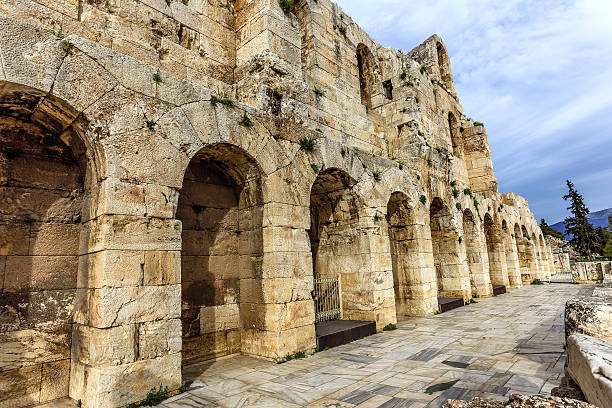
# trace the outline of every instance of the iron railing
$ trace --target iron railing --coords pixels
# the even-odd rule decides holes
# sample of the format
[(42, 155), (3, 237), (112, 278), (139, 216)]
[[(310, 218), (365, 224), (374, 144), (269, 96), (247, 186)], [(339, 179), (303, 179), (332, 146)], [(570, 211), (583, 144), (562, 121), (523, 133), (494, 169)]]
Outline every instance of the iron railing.
[(336, 277), (326, 277), (314, 279), (314, 292), (315, 314), (315, 322), (317, 323), (325, 321), (341, 319), (342, 317), (342, 311), (340, 279), (337, 275)]

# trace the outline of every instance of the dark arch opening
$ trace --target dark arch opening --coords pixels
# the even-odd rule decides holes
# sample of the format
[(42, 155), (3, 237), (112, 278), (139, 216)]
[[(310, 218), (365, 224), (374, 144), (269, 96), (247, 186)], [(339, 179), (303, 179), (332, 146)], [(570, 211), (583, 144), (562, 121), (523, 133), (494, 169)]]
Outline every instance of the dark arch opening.
[(177, 217), (182, 223), (182, 250), (181, 254), (182, 294), (183, 366), (222, 356), (241, 352), (243, 348), (241, 337), (245, 329), (258, 327), (258, 323), (250, 319), (262, 319), (261, 315), (249, 310), (261, 303), (257, 285), (261, 285), (261, 259), (263, 255), (262, 229), (263, 217), (262, 172), (253, 159), (241, 149), (232, 145), (220, 143), (205, 147), (192, 159), (186, 171), (178, 202)]
[(376, 76), (374, 71), (375, 69), (375, 62), (372, 54), (368, 47), (362, 43), (357, 46), (357, 63), (359, 75), (360, 92), (361, 98), (361, 103), (368, 108), (372, 108), (372, 102), (373, 90)]

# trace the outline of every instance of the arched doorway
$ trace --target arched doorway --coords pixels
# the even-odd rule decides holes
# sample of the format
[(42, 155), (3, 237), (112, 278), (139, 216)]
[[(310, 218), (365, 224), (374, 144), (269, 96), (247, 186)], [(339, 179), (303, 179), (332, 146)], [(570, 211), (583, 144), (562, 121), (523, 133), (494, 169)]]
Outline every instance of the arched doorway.
[(463, 212), (463, 242), (465, 246), (466, 252), (467, 265), (469, 270), (470, 281), (472, 297), (488, 297), (492, 295), (491, 281), (489, 275), (489, 267), (486, 255), (486, 247), (476, 223), (473, 213), (468, 209)]
[(367, 108), (372, 108), (372, 100), (374, 89), (374, 85), (376, 81), (375, 65), (376, 65), (374, 58), (369, 48), (361, 42), (357, 47), (357, 54), (356, 54), (360, 88), (361, 102)]
[(243, 330), (257, 325), (250, 320), (260, 318), (257, 307), (261, 302), (261, 290), (262, 224), (263, 208), (261, 170), (249, 155), (235, 146), (221, 143), (208, 146), (200, 151), (191, 161), (186, 171), (178, 203), (177, 217), (182, 223), (182, 250), (181, 254), (182, 288), (183, 364), (189, 364), (242, 351)]
[[(87, 284), (87, 275), (79, 277), (80, 233), (89, 213), (86, 206), (88, 190), (97, 182), (86, 147), (78, 131), (61, 122), (60, 117), (75, 118), (76, 114), (62, 101), (33, 89), (0, 81), (0, 278), (3, 282), (0, 286), (0, 387), (0, 406), (14, 407), (36, 405), (67, 396), (69, 391), (72, 340), (77, 332), (73, 319), (79, 284), (83, 287)], [(44, 109), (50, 106), (57, 110), (52, 114)], [(88, 254), (83, 254), (83, 261), (88, 260)]]
[[(374, 288), (378, 279), (373, 268), (373, 261), (368, 233), (363, 227), (366, 223), (362, 200), (354, 190), (355, 180), (342, 170), (336, 169), (328, 169), (318, 174), (311, 190), (310, 206), (311, 224), (309, 232), (313, 262), (315, 313), (316, 322), (347, 320), (376, 322), (374, 329), (386, 318), (382, 312), (385, 307), (394, 309), (393, 305), (385, 305), (385, 301)], [(391, 287), (388, 294), (392, 297)], [(393, 322), (396, 317), (393, 311)]]

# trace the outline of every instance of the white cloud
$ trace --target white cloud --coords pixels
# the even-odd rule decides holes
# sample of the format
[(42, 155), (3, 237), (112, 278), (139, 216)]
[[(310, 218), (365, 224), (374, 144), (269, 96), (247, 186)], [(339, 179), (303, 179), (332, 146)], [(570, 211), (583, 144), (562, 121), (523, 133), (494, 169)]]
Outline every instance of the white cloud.
[[(612, 172), (612, 154), (605, 155), (612, 144), (612, 4), (609, 0), (435, 0), (427, 2), (399, 0), (339, 0), (338, 4), (379, 43), (408, 51), (435, 32), (442, 37), (448, 48), (458, 93), (467, 115), (484, 122), (489, 132), (496, 172), (502, 184), (511, 186), (536, 206), (549, 201), (540, 186), (547, 175), (550, 183), (558, 183), (559, 175), (584, 180), (584, 191), (599, 192), (592, 200), (612, 206), (612, 180), (596, 176)], [(560, 218), (566, 207), (548, 208), (546, 217)]]

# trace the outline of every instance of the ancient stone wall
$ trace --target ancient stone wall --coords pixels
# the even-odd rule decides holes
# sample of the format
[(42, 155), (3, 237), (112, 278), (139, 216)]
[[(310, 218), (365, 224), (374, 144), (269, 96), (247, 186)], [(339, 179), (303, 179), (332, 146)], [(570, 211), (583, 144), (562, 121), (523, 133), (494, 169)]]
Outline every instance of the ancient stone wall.
[(5, 198), (0, 206), (0, 339), (2, 352), (0, 378), (0, 405), (25, 406), (68, 395), (90, 407), (118, 407), (143, 399), (153, 383), (179, 388), (183, 364), (238, 352), (273, 359), (315, 348), (313, 281), (332, 274), (340, 279), (343, 318), (375, 321), (378, 331), (402, 315), (429, 316), (438, 310), (438, 298), (491, 296), (493, 284), (517, 288), (554, 271), (552, 255), (525, 200), (512, 193), (498, 194), (485, 128), (464, 115), (453, 85), (450, 60), (441, 39), (434, 35), (408, 54), (378, 45), (330, 0), (299, 0), (293, 13), (283, 13), (276, 0), (196, 1), (135, 0), (116, 1), (10, 1), (0, 1), (0, 176), (0, 192)]

